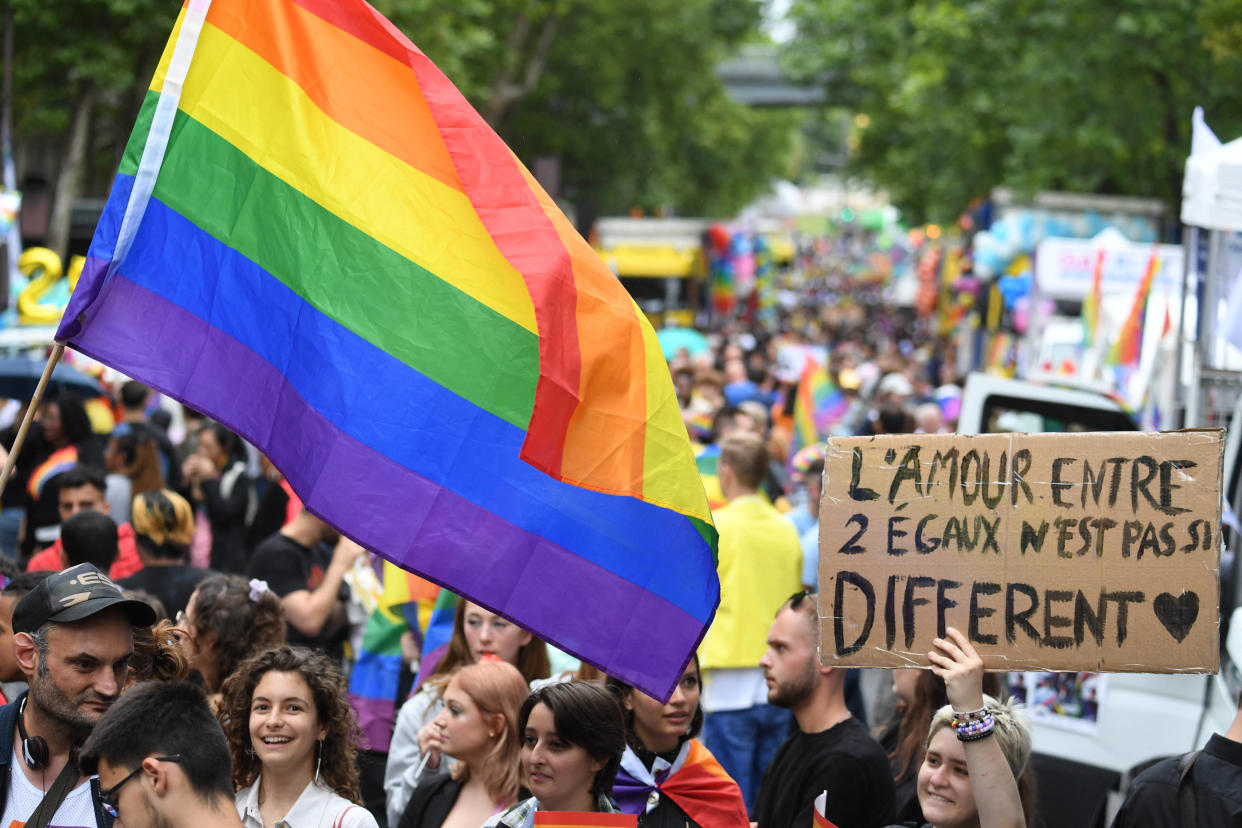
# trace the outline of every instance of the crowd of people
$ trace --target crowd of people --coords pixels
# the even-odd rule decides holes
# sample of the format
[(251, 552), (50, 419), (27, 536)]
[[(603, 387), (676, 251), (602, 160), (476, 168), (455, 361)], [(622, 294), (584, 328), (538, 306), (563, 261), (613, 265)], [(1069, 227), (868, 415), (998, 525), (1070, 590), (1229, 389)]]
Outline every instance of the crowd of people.
[[(44, 401), (0, 501), (0, 681), (8, 695), (0, 721), (13, 749), (0, 752), (1, 825), (202, 825), (463, 828), (532, 826), (538, 810), (631, 814), (642, 827), (805, 828), (821, 794), (825, 818), (839, 828), (896, 826), (1031, 828), (1036, 820), (1030, 729), (963, 635), (950, 627), (928, 655), (931, 670), (857, 671), (821, 665), (817, 608), (818, 528), (825, 436), (950, 431), (960, 395), (951, 353), (844, 273), (825, 273), (803, 292), (811, 301), (776, 308), (768, 323), (725, 324), (698, 353), (671, 353), (668, 366), (719, 533), (721, 602), (714, 622), (666, 702), (571, 658), (485, 606), (458, 599), (444, 652), (421, 653), (417, 634), (403, 639), (403, 669), (382, 745), (364, 736), (348, 693), (350, 671), (367, 617), (360, 573), (377, 574), (380, 560), (308, 511), (270, 463), (221, 425), (155, 401), (147, 388), (129, 381), (117, 390), (114, 421), (100, 435), (80, 400), (61, 394)], [(1238, 760), (1228, 733), (1197, 761), (1202, 775)], [(818, 433), (809, 439), (795, 421), (811, 381), (828, 405), (811, 413)], [(1167, 788), (1168, 767), (1159, 780), (1136, 789), (1152, 798)], [(0, 441), (12, 448), (16, 421)]]

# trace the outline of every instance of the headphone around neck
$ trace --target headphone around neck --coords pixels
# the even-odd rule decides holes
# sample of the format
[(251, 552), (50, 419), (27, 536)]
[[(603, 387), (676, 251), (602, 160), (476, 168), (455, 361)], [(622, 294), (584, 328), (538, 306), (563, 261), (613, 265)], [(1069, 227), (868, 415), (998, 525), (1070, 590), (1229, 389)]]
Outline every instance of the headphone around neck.
[[(18, 710), (17, 728), (22, 741), (22, 752), (24, 761), (32, 770), (41, 770), (47, 768), (51, 758), (49, 746), (43, 737), (36, 735), (32, 737), (28, 735), (24, 722), (24, 712), (28, 697), (24, 697)], [(79, 740), (74, 743), (70, 749), (69, 762), (76, 768), (79, 763), (79, 752), (83, 741)]]

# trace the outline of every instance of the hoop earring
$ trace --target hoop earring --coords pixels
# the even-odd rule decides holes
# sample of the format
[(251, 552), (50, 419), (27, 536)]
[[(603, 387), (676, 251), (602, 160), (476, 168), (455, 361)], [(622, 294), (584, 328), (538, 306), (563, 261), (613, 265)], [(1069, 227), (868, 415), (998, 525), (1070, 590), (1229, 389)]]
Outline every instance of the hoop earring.
[(324, 740), (322, 739), (318, 741), (318, 745), (316, 765), (315, 780), (316, 784), (319, 784), (320, 780), (320, 769), (322, 760), (324, 745)]

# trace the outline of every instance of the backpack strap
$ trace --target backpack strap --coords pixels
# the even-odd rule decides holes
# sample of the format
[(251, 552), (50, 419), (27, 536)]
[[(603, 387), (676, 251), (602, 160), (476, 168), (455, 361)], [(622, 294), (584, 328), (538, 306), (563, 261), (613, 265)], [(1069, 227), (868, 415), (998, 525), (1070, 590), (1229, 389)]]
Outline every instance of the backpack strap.
[(1190, 776), (1190, 772), (1201, 751), (1192, 751), (1181, 756), (1178, 763), (1178, 784), (1177, 793), (1180, 828), (1194, 828), (1196, 824), (1197, 812), (1194, 785)]
[(346, 816), (358, 806), (351, 804), (339, 813), (333, 825), (333, 828), (341, 828), (343, 827)]

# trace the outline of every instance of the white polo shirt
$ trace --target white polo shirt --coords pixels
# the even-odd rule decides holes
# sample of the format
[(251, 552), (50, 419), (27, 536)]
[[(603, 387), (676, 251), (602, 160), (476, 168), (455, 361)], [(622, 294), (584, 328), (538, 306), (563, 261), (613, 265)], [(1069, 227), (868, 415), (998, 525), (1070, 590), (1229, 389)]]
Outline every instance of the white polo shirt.
[[(330, 789), (312, 780), (299, 796), (291, 810), (280, 820), (276, 822), (277, 828), (378, 828), (378, 823), (369, 811), (338, 795)], [(244, 828), (264, 828), (259, 802), (260, 775), (252, 785), (239, 791), (235, 798), (235, 803)]]

